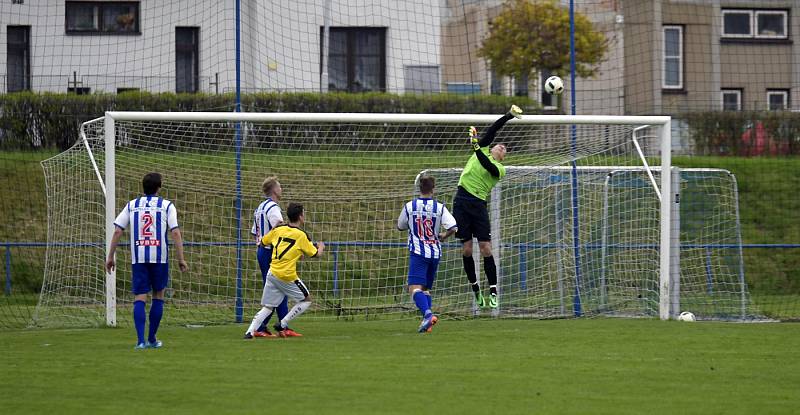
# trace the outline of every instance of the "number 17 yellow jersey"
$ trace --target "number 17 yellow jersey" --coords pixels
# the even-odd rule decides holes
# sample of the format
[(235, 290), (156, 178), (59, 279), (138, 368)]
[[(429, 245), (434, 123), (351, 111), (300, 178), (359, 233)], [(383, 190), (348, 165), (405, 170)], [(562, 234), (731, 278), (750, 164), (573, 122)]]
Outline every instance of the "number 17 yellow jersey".
[(284, 281), (291, 282), (298, 279), (296, 267), (299, 260), (304, 254), (311, 257), (317, 255), (317, 248), (313, 245), (305, 232), (301, 229), (288, 224), (283, 224), (274, 228), (266, 235), (260, 241), (263, 246), (272, 246), (272, 254), (270, 266), (270, 272), (276, 277)]

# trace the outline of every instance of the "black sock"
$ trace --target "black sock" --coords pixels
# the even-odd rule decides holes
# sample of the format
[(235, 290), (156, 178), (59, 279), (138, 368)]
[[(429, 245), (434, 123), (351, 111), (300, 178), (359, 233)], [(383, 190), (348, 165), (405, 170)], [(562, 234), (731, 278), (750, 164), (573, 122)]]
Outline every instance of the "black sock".
[(471, 285), (473, 292), (478, 292), (480, 289), (477, 279), (474, 261), (472, 256), (462, 256), (463, 266), (466, 273), (469, 281)]
[(497, 294), (496, 284), (497, 286), (497, 273), (495, 263), (493, 256), (489, 256), (483, 258), (484, 271), (487, 278), (488, 283), (490, 287), (490, 294)]

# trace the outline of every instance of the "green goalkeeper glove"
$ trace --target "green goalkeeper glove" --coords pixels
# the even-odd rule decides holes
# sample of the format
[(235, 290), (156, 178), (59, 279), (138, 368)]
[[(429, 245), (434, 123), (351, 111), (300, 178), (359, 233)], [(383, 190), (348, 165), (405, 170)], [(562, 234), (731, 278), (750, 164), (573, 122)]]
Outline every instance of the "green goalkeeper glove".
[(474, 126), (470, 126), (469, 129), (469, 134), (470, 142), (472, 146), (474, 151), (478, 151), (480, 150), (479, 139), (477, 130)]

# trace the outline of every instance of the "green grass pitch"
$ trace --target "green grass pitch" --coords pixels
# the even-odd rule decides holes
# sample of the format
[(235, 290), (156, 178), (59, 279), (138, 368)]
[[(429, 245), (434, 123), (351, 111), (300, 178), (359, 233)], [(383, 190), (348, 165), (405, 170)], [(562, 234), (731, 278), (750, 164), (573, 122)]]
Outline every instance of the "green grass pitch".
[(165, 326), (159, 333), (166, 346), (158, 350), (133, 351), (135, 336), (132, 329), (35, 330), (5, 331), (0, 337), (0, 413), (151, 413), (422, 414), (527, 414), (538, 413), (635, 414), (747, 414), (794, 413), (800, 405), (800, 324), (679, 323), (646, 319), (524, 320), (442, 320), (431, 335), (417, 335), (415, 320), (370, 322), (311, 321), (301, 318), (292, 326), (306, 335), (302, 338), (241, 340), (245, 325), (192, 328)]

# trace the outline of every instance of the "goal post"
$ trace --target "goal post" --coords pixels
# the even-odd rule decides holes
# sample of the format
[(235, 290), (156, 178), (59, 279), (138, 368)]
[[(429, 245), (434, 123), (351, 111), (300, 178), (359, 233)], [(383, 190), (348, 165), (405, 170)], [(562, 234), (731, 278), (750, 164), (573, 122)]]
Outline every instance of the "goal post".
[[(307, 233), (329, 245), (329, 256), (300, 262), (300, 273), (317, 298), (309, 316), (345, 318), (393, 318), (415, 314), (404, 288), (407, 269), (405, 235), (393, 228), (401, 206), (416, 193), (409, 188), (421, 170), (462, 169), (472, 152), (466, 140), (467, 127), (474, 124), (481, 131), (495, 121), (499, 115), (447, 114), (266, 113), (202, 112), (110, 112), (87, 129), (86, 148), (91, 148), (106, 185), (102, 206), (69, 204), (70, 194), (57, 186), (76, 169), (82, 171), (80, 181), (94, 180), (90, 191), (98, 192), (97, 173), (73, 148), (69, 157), (45, 164), (49, 213), (78, 208), (105, 230), (95, 237), (60, 218), (53, 223), (78, 240), (103, 240), (106, 254), (118, 208), (140, 193), (141, 176), (148, 171), (160, 171), (164, 177), (163, 197), (176, 203), (191, 271), (184, 275), (173, 269), (167, 296), (173, 303), (172, 322), (182, 324), (217, 324), (239, 322), (257, 306), (261, 283), (249, 237), (252, 211), (263, 198), (258, 187), (266, 176), (277, 175), (284, 186), (283, 204), (296, 200), (307, 205)], [(598, 287), (602, 183), (582, 173), (587, 166), (655, 166), (647, 179), (646, 170), (640, 170), (642, 183), (656, 182), (662, 195), (672, 195), (670, 176), (657, 173), (671, 169), (670, 117), (655, 116), (601, 116), (527, 115), (510, 121), (496, 137), (510, 149), (504, 164), (512, 173), (501, 181), (488, 204), (494, 217), (501, 293), (500, 316), (545, 317), (564, 315), (556, 295), (533, 289), (547, 275), (548, 291), (579, 294), (574, 299), (586, 304), (564, 304), (565, 313), (582, 309), (586, 316), (605, 314), (594, 295)], [(91, 263), (102, 264), (102, 254), (75, 245), (49, 256), (39, 313), (41, 326), (79, 309), (87, 314), (76, 321), (92, 320), (99, 299), (81, 297), (82, 285), (104, 286), (102, 325), (130, 324), (129, 272), (125, 250), (117, 250), (117, 271), (99, 275)], [(658, 199), (656, 188), (635, 188), (646, 210), (627, 209), (619, 219), (628, 233), (643, 240), (636, 253), (607, 252), (609, 261), (645, 262), (607, 302), (625, 305), (625, 296), (638, 290), (652, 306), (643, 315), (670, 318), (672, 257), (670, 197)], [(444, 314), (469, 315), (474, 305), (461, 265), (460, 243), (448, 241), (434, 289), (434, 306)], [(451, 208), (456, 183), (437, 176), (437, 197)], [(525, 165), (567, 169), (563, 179), (538, 176), (547, 169), (526, 169)], [(578, 267), (586, 267), (586, 281), (579, 281), (586, 293), (577, 290), (568, 274)], [(632, 140), (636, 128), (650, 132), (639, 139), (637, 151)], [(568, 246), (589, 247), (585, 255), (575, 255)], [(548, 188), (538, 200), (531, 185)], [(570, 199), (572, 192), (580, 196), (574, 213)], [(550, 210), (538, 210), (538, 204), (550, 206)], [(237, 145), (237, 126), (241, 126), (240, 140)], [(486, 288), (482, 268), (477, 269)]]
[[(115, 230), (114, 221), (117, 215), (116, 190), (116, 163), (115, 165), (116, 138), (115, 119), (106, 115), (104, 121), (105, 183), (105, 236), (106, 258), (110, 252), (111, 243)], [(117, 323), (116, 292), (117, 267), (106, 273), (106, 314), (105, 319), (108, 326), (116, 326)]]

